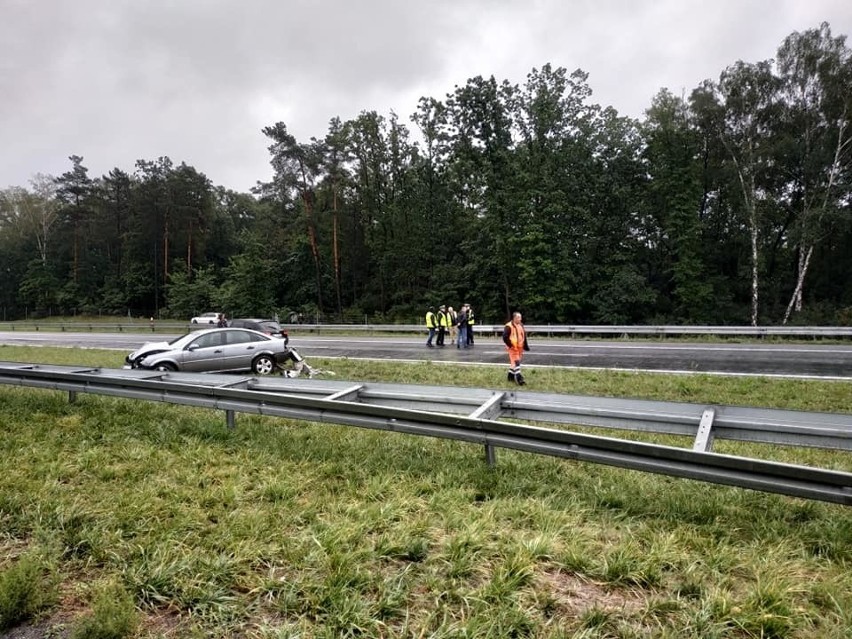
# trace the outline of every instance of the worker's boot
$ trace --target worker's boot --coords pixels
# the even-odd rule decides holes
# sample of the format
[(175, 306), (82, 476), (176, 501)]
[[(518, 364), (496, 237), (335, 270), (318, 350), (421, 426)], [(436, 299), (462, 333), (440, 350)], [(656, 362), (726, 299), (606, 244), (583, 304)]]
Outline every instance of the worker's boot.
[(507, 374), (507, 381), (512, 382), (516, 381), (515, 378), (514, 373), (510, 371)]
[(525, 380), (522, 374), (518, 372), (516, 379), (517, 383), (522, 386), (526, 384)]

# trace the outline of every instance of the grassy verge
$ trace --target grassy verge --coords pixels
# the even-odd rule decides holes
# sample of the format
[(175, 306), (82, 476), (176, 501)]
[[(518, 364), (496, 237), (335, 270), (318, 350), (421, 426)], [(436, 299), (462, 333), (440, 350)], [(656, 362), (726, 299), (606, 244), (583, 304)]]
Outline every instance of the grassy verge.
[[(84, 395), (73, 406), (61, 392), (0, 387), (0, 609), (17, 623), (26, 618), (78, 636), (347, 637), (848, 637), (852, 632), (852, 509), (502, 450), (494, 469), (484, 467), (480, 446), (242, 414), (234, 431), (227, 430), (220, 412)], [(529, 369), (530, 390), (852, 412), (850, 384), (838, 383)], [(491, 368), (311, 360), (344, 379), (503, 388), (502, 372)], [(121, 353), (70, 349), (0, 347), (0, 360), (119, 366)], [(816, 464), (849, 466), (843, 454), (810, 451)]]

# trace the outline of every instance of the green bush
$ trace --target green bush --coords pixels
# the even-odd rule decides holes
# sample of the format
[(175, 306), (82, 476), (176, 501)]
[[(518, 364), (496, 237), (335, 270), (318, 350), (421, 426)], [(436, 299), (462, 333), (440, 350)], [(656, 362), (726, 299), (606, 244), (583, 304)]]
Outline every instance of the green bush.
[(122, 588), (115, 583), (99, 588), (92, 603), (92, 613), (83, 618), (75, 627), (71, 639), (122, 639), (133, 634), (138, 622), (138, 615), (132, 597)]
[(46, 575), (43, 563), (36, 556), (26, 555), (0, 574), (0, 630), (5, 630), (31, 618), (41, 611), (53, 605), (57, 597), (56, 579)]

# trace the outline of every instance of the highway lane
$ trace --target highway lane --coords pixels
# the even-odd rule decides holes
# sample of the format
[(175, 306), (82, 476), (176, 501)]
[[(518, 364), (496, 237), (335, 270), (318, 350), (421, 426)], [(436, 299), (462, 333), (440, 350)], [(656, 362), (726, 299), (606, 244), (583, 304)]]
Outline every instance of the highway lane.
[[(758, 375), (807, 376), (852, 380), (852, 345), (729, 343), (692, 343), (657, 341), (594, 341), (530, 337), (532, 350), (524, 361), (528, 365), (587, 368)], [(506, 356), (502, 343), (496, 338), (477, 337), (476, 348), (465, 350), (448, 345), (441, 349), (424, 347), (425, 338), (406, 337), (320, 336), (293, 334), (290, 341), (305, 357), (354, 358), (387, 360), (506, 364)], [(0, 344), (35, 346), (55, 346), (116, 349), (116, 366), (121, 365), (124, 354), (150, 340), (166, 340), (175, 336), (120, 333), (90, 333), (0, 332)]]

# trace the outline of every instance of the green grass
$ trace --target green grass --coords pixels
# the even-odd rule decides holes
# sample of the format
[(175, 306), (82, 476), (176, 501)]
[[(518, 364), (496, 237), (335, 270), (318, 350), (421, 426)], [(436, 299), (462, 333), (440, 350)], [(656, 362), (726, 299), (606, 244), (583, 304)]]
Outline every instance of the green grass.
[[(73, 629), (78, 637), (495, 637), (731, 637), (842, 638), (852, 635), (852, 509), (832, 505), (502, 450), (495, 468), (484, 466), (481, 447), (455, 442), (241, 414), (235, 430), (228, 430), (221, 412), (84, 394), (73, 405), (59, 392), (0, 386), (0, 583), (21, 583), (24, 572), (59, 590), (29, 614)], [(686, 377), (529, 368), (530, 390), (851, 412), (850, 384), (741, 378)], [(311, 360), (345, 379), (504, 388), (506, 375), (500, 368)], [(0, 360), (119, 367), (123, 353), (74, 349), (0, 347)], [(789, 450), (782, 453), (826, 466), (849, 467), (846, 453)]]

